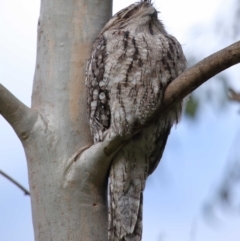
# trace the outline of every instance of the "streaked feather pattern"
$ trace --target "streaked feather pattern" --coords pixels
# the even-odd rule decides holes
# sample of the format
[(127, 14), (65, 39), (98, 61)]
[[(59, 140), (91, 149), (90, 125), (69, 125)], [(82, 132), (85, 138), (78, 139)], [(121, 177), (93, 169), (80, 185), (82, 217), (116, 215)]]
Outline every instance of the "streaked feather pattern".
[[(91, 132), (95, 143), (103, 140), (105, 130), (124, 135), (131, 133), (136, 125), (145, 123), (146, 118), (152, 115), (157, 107), (161, 102), (164, 90), (169, 83), (185, 70), (186, 62), (180, 45), (177, 40), (166, 32), (162, 23), (157, 17), (157, 12), (150, 1), (140, 1), (142, 2), (133, 4), (114, 15), (105, 26), (98, 36), (94, 44), (91, 56), (87, 66), (86, 77), (86, 84), (88, 88), (88, 102)], [(140, 241), (142, 234), (142, 212), (143, 192), (148, 175), (152, 173), (161, 159), (171, 127), (180, 117), (182, 103), (179, 103), (150, 125), (138, 133), (114, 156), (109, 176), (109, 241)]]

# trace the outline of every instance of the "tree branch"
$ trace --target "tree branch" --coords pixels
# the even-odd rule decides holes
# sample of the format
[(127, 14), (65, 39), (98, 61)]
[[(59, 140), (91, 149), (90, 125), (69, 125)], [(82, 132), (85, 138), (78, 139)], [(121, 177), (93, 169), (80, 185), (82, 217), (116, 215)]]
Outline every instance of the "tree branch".
[[(124, 137), (117, 135), (113, 135), (113, 133), (107, 133), (103, 141), (95, 144), (88, 148), (81, 150), (72, 156), (69, 161), (69, 167), (67, 172), (66, 179), (67, 183), (71, 183), (72, 180), (78, 180), (81, 185), (85, 182), (85, 186), (92, 185), (99, 187), (103, 187), (105, 184), (108, 171), (112, 161), (113, 156), (117, 153), (122, 146), (127, 143), (126, 137)], [(83, 178), (84, 174), (80, 175), (80, 173), (88, 173), (88, 178), (86, 179)]]
[(240, 62), (240, 41), (239, 41), (215, 53), (204, 59), (189, 69), (184, 72), (173, 81), (169, 85), (166, 89), (164, 93), (163, 100), (159, 107), (157, 109), (154, 115), (149, 118), (146, 122), (144, 126), (139, 128), (141, 129), (145, 126), (149, 125), (149, 123), (153, 121), (161, 115), (166, 111), (172, 106), (183, 99), (185, 97), (190, 94), (190, 93), (212, 77), (224, 70)]
[(27, 139), (33, 125), (34, 124), (37, 117), (37, 113), (33, 111), (25, 105), (1, 84), (0, 85), (0, 113), (12, 127), (15, 131), (16, 133), (22, 141), (26, 139)]
[(233, 101), (240, 102), (240, 93), (239, 93), (235, 91), (231, 88), (229, 88), (228, 92), (228, 96), (229, 100)]
[(185, 97), (202, 84), (215, 75), (235, 64), (240, 63), (240, 40), (230, 46), (215, 53), (204, 59), (186, 71), (174, 80), (166, 89), (164, 93), (163, 99), (153, 115), (147, 119), (144, 125), (137, 126), (136, 130), (133, 134), (126, 136), (117, 136), (110, 138), (104, 138), (105, 140), (101, 143), (94, 145), (85, 151), (79, 157), (79, 164), (83, 160), (91, 160), (96, 168), (100, 164), (102, 169), (104, 165), (105, 170), (104, 173), (106, 173), (111, 163), (111, 155), (114, 155), (117, 147), (122, 145), (126, 143), (129, 139), (139, 131), (164, 114), (171, 107), (175, 104), (179, 102)]
[(26, 189), (20, 184), (8, 175), (2, 171), (0, 169), (0, 174), (2, 175), (18, 187), (23, 191), (25, 195), (29, 195), (30, 197), (30, 192)]

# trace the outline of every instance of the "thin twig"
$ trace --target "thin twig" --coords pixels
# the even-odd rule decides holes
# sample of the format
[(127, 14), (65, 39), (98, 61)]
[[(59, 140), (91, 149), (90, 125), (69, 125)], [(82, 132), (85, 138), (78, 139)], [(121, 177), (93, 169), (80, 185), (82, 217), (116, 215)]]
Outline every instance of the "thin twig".
[(6, 178), (17, 186), (23, 191), (25, 195), (29, 195), (30, 197), (30, 192), (26, 189), (20, 184), (8, 175), (2, 171), (0, 169), (0, 174), (1, 174)]
[(229, 100), (233, 101), (240, 102), (240, 93), (236, 92), (231, 88), (229, 88), (228, 91), (228, 96)]

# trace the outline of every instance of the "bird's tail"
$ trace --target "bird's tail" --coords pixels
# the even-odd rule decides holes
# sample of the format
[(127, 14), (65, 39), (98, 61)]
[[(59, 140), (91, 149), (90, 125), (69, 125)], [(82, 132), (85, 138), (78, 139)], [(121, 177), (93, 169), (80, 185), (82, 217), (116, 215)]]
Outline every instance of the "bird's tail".
[(136, 164), (136, 159), (130, 158), (130, 159), (123, 155), (116, 156), (110, 171), (109, 182), (109, 193), (108, 222), (108, 231), (109, 241), (140, 241), (142, 236), (142, 217), (143, 195), (143, 191), (145, 183), (146, 177), (143, 177), (144, 173), (144, 170), (141, 170), (144, 165), (139, 165), (139, 160)]

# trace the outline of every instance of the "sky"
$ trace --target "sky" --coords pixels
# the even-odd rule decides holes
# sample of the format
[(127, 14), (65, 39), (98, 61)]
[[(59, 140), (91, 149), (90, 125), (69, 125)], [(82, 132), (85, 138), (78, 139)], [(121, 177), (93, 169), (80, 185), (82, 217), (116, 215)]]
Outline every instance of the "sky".
[[(233, 147), (236, 143), (236, 137), (240, 136), (239, 125), (239, 108), (236, 104), (232, 104), (223, 112), (216, 111), (206, 103), (201, 110), (196, 121), (192, 121), (184, 117), (178, 126), (173, 128), (160, 164), (154, 174), (149, 177), (144, 194), (144, 218), (143, 241), (224, 241), (228, 240), (239, 241), (240, 232), (239, 225), (240, 217), (234, 213), (230, 215), (219, 211), (218, 215), (222, 218), (220, 222), (204, 218), (202, 210), (205, 203), (213, 196), (223, 176)], [(33, 0), (18, 1), (14, 0), (0, 0), (0, 83), (6, 87), (24, 103), (30, 107), (32, 83), (34, 73), (36, 54), (36, 37), (40, 2)], [(155, 6), (160, 12), (159, 17), (163, 22), (168, 32), (175, 36), (183, 46), (184, 52), (193, 52), (199, 54), (202, 58), (230, 44), (232, 40), (213, 38), (214, 21), (218, 15), (220, 21), (229, 15), (231, 4), (234, 0), (229, 1), (229, 5), (223, 4), (223, 0), (190, 0), (154, 0)], [(0, 176), (0, 241), (33, 241), (30, 199), (6, 179)], [(0, 169), (7, 173), (23, 185), (28, 188), (27, 166), (23, 149), (20, 142), (9, 124), (0, 115)], [(230, 76), (234, 76), (231, 84), (240, 90), (236, 75), (239, 70), (239, 65), (226, 72)], [(114, 1), (113, 12), (118, 11), (135, 1)]]

